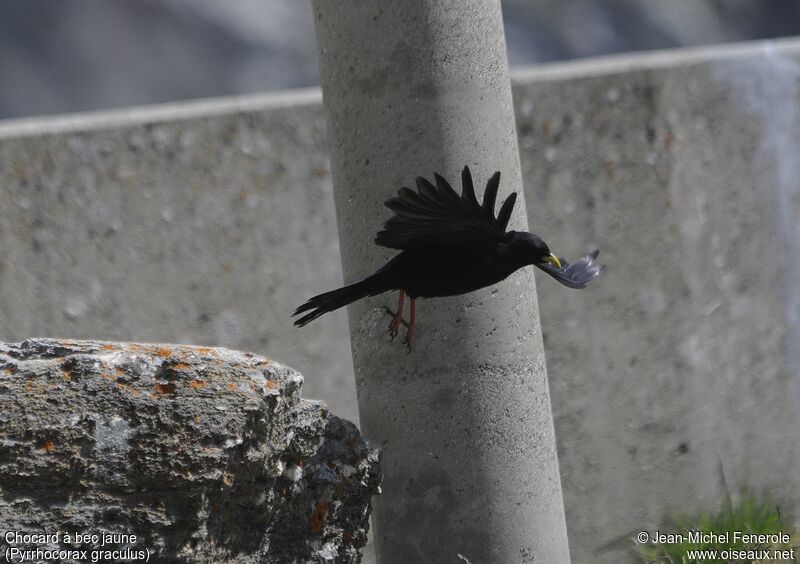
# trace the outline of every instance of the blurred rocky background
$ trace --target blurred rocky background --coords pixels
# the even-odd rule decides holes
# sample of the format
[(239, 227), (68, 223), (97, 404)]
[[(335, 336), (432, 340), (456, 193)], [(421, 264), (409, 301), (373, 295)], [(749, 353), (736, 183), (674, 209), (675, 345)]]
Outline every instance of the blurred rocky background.
[[(46, 0), (4, 0), (0, 5), (0, 74), (4, 81), (0, 93), (0, 119), (154, 103), (195, 98), (258, 92), (317, 85), (317, 65), (310, 2), (293, 0), (77, 0), (54, 2)], [(674, 3), (655, 0), (503, 0), (510, 63), (515, 66), (603, 54), (796, 35), (800, 30), (800, 3), (794, 0), (751, 1), (747, 0), (683, 0)]]

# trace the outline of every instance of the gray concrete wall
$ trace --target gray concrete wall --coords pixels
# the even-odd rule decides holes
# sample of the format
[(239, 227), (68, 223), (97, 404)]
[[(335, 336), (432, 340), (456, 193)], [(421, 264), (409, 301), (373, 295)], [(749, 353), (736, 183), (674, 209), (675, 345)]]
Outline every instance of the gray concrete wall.
[[(746, 485), (770, 491), (785, 513), (798, 514), (800, 382), (799, 287), (800, 115), (800, 41), (783, 41), (643, 55), (548, 66), (516, 74), (514, 91), (530, 225), (560, 254), (572, 258), (597, 245), (608, 270), (585, 292), (570, 291), (541, 276), (538, 289), (573, 562), (633, 562), (628, 538), (642, 528), (653, 528), (673, 513), (705, 507)], [(0, 123), (0, 340), (13, 341), (34, 335), (215, 344), (271, 355), (306, 374), (306, 396), (325, 399), (338, 416), (356, 416), (345, 313), (333, 313), (302, 329), (292, 328), (288, 315), (304, 298), (341, 282), (323, 119), (316, 91), (41, 120)]]
[(306, 376), (306, 397), (325, 398), (336, 414), (357, 421), (346, 314), (341, 310), (300, 331), (292, 326), (290, 314), (306, 297), (342, 283), (320, 94), (315, 90), (283, 95), (203, 102), (52, 119), (5, 122), (0, 128), (0, 338), (10, 342), (34, 336), (206, 344), (273, 354)]
[(568, 294), (546, 280), (538, 285), (569, 532), (575, 562), (617, 562), (627, 539), (641, 528), (655, 528), (669, 513), (693, 513), (746, 486), (769, 491), (785, 513), (796, 515), (800, 498), (798, 402), (798, 264), (800, 260), (800, 121), (797, 110), (800, 99), (800, 42), (787, 42), (668, 54), (587, 65), (536, 70), (517, 77), (518, 126), (530, 222), (558, 252), (574, 254), (598, 246), (608, 269), (585, 293)]

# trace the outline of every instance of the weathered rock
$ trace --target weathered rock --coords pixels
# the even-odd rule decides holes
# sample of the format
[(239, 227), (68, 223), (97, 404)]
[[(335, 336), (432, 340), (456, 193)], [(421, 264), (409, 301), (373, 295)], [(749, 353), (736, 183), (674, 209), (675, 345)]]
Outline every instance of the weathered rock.
[[(29, 340), (19, 344), (0, 344), (0, 501), (1, 547), (53, 549), (75, 547), (104, 550), (150, 551), (150, 560), (196, 562), (360, 562), (359, 550), (366, 542), (370, 502), (380, 483), (379, 450), (366, 444), (353, 424), (329, 414), (323, 403), (300, 399), (302, 375), (262, 356), (216, 348), (85, 341)], [(113, 533), (136, 534), (135, 540), (98, 547), (102, 539), (86, 544), (63, 538), (66, 533)], [(7, 537), (7, 533), (60, 535), (56, 538), (26, 540)]]

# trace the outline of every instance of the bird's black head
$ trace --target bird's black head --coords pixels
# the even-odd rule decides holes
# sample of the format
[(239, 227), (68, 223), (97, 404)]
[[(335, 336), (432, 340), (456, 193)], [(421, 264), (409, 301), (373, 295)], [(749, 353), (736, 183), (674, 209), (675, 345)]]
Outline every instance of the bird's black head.
[(520, 266), (534, 265), (539, 266), (547, 264), (553, 265), (556, 268), (561, 268), (561, 264), (559, 258), (552, 254), (547, 244), (539, 237), (533, 233), (525, 232), (510, 232), (511, 237), (507, 246), (509, 255), (513, 258), (514, 262)]

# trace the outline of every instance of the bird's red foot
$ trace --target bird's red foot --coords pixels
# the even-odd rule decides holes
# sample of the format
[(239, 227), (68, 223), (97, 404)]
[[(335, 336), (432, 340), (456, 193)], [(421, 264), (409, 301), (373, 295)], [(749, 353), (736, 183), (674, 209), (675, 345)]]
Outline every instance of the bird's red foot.
[(400, 323), (408, 326), (402, 318), (403, 306), (405, 292), (400, 288), (398, 296), (398, 305), (396, 313), (392, 312), (390, 308), (386, 307), (386, 310), (393, 318), (389, 325), (388, 331), (392, 340), (398, 335)]
[(410, 353), (411, 351), (411, 342), (410, 337), (413, 333), (411, 330), (407, 331), (406, 335), (404, 339), (404, 344), (405, 344), (407, 348), (407, 352)]
[(411, 350), (411, 339), (414, 333), (415, 329), (415, 320), (416, 316), (415, 309), (415, 301), (416, 301), (413, 297), (410, 301), (410, 318), (409, 322), (407, 326), (408, 327), (405, 338), (404, 342), (408, 348), (408, 352), (412, 351)]
[(404, 341), (410, 353), (411, 347), (411, 339), (414, 333), (415, 327), (415, 298), (410, 299), (410, 320), (407, 322), (402, 318), (403, 306), (405, 292), (402, 289), (399, 291), (397, 312), (393, 312), (389, 307), (385, 307), (386, 312), (393, 317), (389, 325), (388, 331), (392, 340), (396, 337), (399, 332), (400, 325), (406, 326), (407, 330)]
[(392, 339), (398, 335), (400, 325), (403, 325), (404, 327), (408, 327), (408, 323), (402, 317), (402, 312), (395, 313), (388, 307), (384, 307), (388, 315), (392, 316), (392, 319), (389, 324), (388, 331)]

